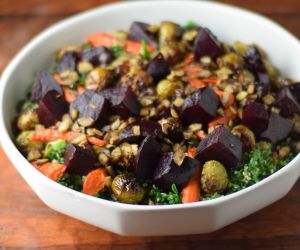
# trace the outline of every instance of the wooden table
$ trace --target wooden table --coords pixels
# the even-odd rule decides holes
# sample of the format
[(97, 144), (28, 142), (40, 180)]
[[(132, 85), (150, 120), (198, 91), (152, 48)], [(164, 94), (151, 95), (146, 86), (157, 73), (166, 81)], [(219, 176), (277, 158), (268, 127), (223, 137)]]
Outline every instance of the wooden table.
[[(122, 237), (83, 223), (56, 212), (45, 206), (25, 183), (4, 154), (0, 149), (0, 249), (13, 248), (25, 248), (68, 249), (72, 248), (83, 249), (201, 249), (300, 249), (300, 182), (298, 182), (288, 195), (278, 202), (240, 221), (214, 233), (203, 235), (168, 237)], [(112, 1), (106, 0), (87, 0), (83, 1), (65, 0), (28, 0), (24, 1), (12, 0), (0, 0), (0, 73), (16, 52), (36, 34), (43, 29), (53, 23), (75, 13)], [(300, 37), (300, 0), (253, 0), (249, 1), (237, 0), (219, 1), (238, 5), (262, 13), (277, 21), (299, 37)]]

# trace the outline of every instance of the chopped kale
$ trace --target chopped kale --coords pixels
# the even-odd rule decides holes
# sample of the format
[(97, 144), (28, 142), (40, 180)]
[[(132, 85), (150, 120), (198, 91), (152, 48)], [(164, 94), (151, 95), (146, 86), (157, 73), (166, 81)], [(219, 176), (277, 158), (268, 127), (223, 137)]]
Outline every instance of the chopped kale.
[(172, 190), (168, 193), (166, 193), (162, 192), (159, 188), (154, 185), (153, 186), (149, 193), (149, 197), (151, 201), (152, 201), (156, 204), (177, 204), (181, 202), (180, 196), (178, 192), (177, 188), (175, 184), (172, 184), (171, 189)]
[(63, 163), (64, 161), (64, 153), (66, 145), (66, 142), (63, 140), (59, 140), (51, 142), (46, 145), (45, 151), (44, 153), (47, 158), (52, 161), (54, 160), (60, 163)]
[(188, 31), (196, 29), (199, 27), (195, 22), (189, 21), (189, 22), (182, 26), (182, 28), (184, 31)]
[(115, 57), (119, 57), (124, 51), (124, 48), (119, 46), (112, 46), (110, 47), (109, 48), (111, 52), (112, 52)]
[(81, 191), (83, 186), (83, 180), (81, 176), (80, 175), (72, 174), (65, 173), (58, 181), (61, 185), (65, 186), (78, 191)]
[(143, 59), (148, 60), (151, 58), (151, 54), (148, 49), (147, 47), (147, 43), (143, 40), (142, 39), (141, 44), (142, 45), (140, 53)]

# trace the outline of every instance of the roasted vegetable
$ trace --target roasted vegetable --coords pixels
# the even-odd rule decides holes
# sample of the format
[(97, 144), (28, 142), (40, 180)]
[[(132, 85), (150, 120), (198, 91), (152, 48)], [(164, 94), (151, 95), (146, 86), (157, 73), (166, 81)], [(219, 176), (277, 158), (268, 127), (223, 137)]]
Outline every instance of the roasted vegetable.
[(221, 163), (217, 161), (211, 160), (212, 161), (207, 161), (203, 166), (203, 168), (201, 178), (201, 187), (203, 191), (209, 194), (212, 194), (217, 192), (220, 193), (224, 192), (227, 187), (229, 180), (228, 182), (228, 177), (227, 172), (225, 168)]
[(123, 203), (134, 204), (141, 202), (145, 194), (145, 190), (133, 176), (128, 174), (120, 174), (122, 175), (117, 175), (114, 179), (112, 183), (111, 189), (113, 194), (117, 200)]
[(242, 158), (242, 144), (238, 137), (234, 135), (224, 126), (221, 126), (216, 128), (206, 137), (201, 141), (197, 149), (197, 153), (196, 158), (202, 163), (203, 163), (209, 160), (216, 160), (224, 164), (227, 169), (236, 168), (240, 166)]

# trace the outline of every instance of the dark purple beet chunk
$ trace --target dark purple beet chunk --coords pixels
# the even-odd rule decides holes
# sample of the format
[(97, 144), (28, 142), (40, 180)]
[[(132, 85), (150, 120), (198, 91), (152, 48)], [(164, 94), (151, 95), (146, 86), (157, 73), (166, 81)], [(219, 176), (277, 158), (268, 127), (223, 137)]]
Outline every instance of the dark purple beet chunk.
[(70, 70), (72, 71), (76, 71), (77, 64), (79, 60), (79, 57), (77, 52), (65, 52), (62, 56), (58, 62), (56, 69), (58, 73), (62, 73), (62, 72)]
[(266, 130), (261, 134), (261, 137), (266, 139), (274, 143), (275, 143), (287, 137), (290, 132), (291, 131), (293, 126), (291, 121), (288, 120), (273, 112), (270, 116), (268, 126)]
[(200, 29), (195, 39), (194, 46), (194, 56), (196, 60), (198, 60), (202, 57), (205, 56), (209, 56), (214, 59), (220, 56), (224, 53), (221, 42), (214, 36), (210, 30), (206, 28), (201, 28), (203, 29)]
[(220, 162), (225, 165), (228, 169), (238, 167), (242, 159), (242, 144), (239, 138), (231, 133), (226, 127), (221, 126), (214, 129), (214, 131), (209, 134), (206, 138), (201, 141), (197, 149), (197, 153), (196, 157), (201, 163), (205, 163), (207, 161), (212, 160), (216, 160)]
[(63, 115), (68, 112), (69, 107), (62, 94), (61, 94), (54, 90), (50, 90), (52, 91), (48, 91), (46, 95), (39, 101), (39, 106), (37, 111), (38, 113), (39, 120), (44, 126), (48, 127), (55, 124), (58, 121), (60, 121)]
[(152, 179), (154, 170), (157, 165), (158, 162), (161, 154), (161, 146), (153, 136), (147, 136), (142, 142), (139, 148), (137, 156), (136, 156), (133, 168), (136, 178), (141, 181), (145, 181), (147, 179)]
[(154, 82), (157, 82), (162, 79), (166, 77), (170, 72), (170, 66), (168, 62), (166, 61), (161, 53), (159, 53), (159, 54), (149, 61), (146, 67), (146, 68), (148, 72), (153, 78)]
[(47, 71), (41, 71), (36, 75), (35, 80), (32, 89), (31, 100), (35, 101), (39, 101), (46, 93), (52, 90), (56, 90), (58, 93), (63, 94), (62, 88), (60, 86), (54, 79), (51, 74)]
[(300, 114), (300, 106), (297, 101), (295, 97), (294, 97), (289, 89), (285, 87), (279, 92), (277, 96), (276, 101), (274, 104), (274, 106), (280, 109), (280, 115), (287, 117), (296, 113), (299, 114)]
[[(137, 121), (128, 125), (128, 126), (121, 130), (120, 134), (119, 135), (120, 142), (139, 143), (146, 137), (150, 135), (156, 138), (162, 139), (163, 135), (163, 133), (160, 125), (156, 122), (148, 120), (143, 120), (145, 121)], [(140, 131), (140, 135), (135, 135), (134, 132), (133, 127), (135, 126), (139, 126)]]
[(109, 102), (102, 96), (101, 95), (90, 90), (86, 90), (75, 99), (72, 103), (70, 107), (70, 113), (73, 107), (75, 109), (78, 111), (78, 115), (79, 117), (92, 118), (96, 124), (98, 124), (105, 119), (108, 113), (109, 106)]
[(140, 41), (143, 40), (147, 43), (154, 47), (157, 47), (157, 43), (155, 38), (148, 30), (149, 25), (145, 23), (139, 22), (133, 22), (128, 32), (128, 39), (136, 41)]
[(194, 159), (187, 156), (184, 158), (183, 163), (179, 167), (173, 160), (173, 152), (166, 152), (168, 153), (163, 153), (160, 159), (157, 167), (154, 172), (153, 181), (158, 187), (167, 192), (171, 190), (172, 183), (173, 185), (174, 183), (180, 192), (182, 189), (195, 173), (197, 167), (199, 163), (198, 161)]
[(243, 113), (242, 124), (246, 125), (248, 127), (254, 132), (257, 134), (261, 133), (263, 131), (267, 128), (269, 119), (269, 116), (267, 111), (262, 103), (254, 102), (253, 102), (249, 104), (244, 108)]
[(102, 46), (98, 47), (89, 48), (82, 51), (81, 60), (84, 61), (88, 61), (94, 65), (95, 66), (104, 66), (110, 63), (114, 58), (114, 57), (111, 51), (108, 49)]
[(111, 112), (119, 115), (124, 118), (134, 115), (139, 115), (140, 107), (137, 97), (130, 87), (117, 87), (113, 88), (109, 88), (99, 92), (99, 94), (106, 98), (111, 104)]
[(97, 161), (97, 158), (95, 154), (92, 150), (85, 148), (79, 146), (74, 144), (68, 144), (66, 147), (64, 155), (64, 163), (66, 166), (66, 172), (68, 173), (82, 175), (86, 175), (91, 171), (94, 169), (94, 165)]
[(296, 98), (297, 102), (300, 103), (300, 81), (299, 83), (295, 83), (291, 84), (286, 87), (287, 88), (291, 91), (292, 95)]
[(216, 113), (219, 103), (219, 98), (215, 92), (209, 87), (204, 87), (197, 90), (185, 99), (180, 116), (181, 121), (186, 125), (193, 123), (201, 123), (206, 124), (215, 117)]
[(260, 83), (267, 86), (270, 84), (271, 80), (268, 74), (267, 75), (267, 71), (261, 55), (257, 48), (253, 47), (250, 47), (246, 52), (244, 56), (244, 59), (248, 66), (255, 76), (256, 80)]

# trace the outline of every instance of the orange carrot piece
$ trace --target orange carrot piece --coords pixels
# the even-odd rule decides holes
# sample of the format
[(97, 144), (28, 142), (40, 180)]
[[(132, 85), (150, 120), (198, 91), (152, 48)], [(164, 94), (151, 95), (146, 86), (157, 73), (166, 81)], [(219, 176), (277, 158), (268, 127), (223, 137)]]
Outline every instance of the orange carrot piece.
[(190, 64), (194, 61), (194, 57), (193, 53), (189, 53), (191, 54), (186, 55), (184, 59), (183, 58), (183, 63), (187, 65)]
[(78, 86), (77, 89), (78, 94), (79, 94), (83, 93), (86, 89), (82, 86)]
[[(117, 41), (118, 41), (118, 39), (112, 35), (107, 33), (93, 33), (95, 34), (91, 34), (86, 37), (86, 42), (90, 43), (93, 47), (103, 46), (108, 47), (113, 46), (114, 42)], [(140, 53), (142, 46), (143, 45), (139, 42), (129, 40), (125, 40), (124, 43), (125, 50), (130, 53), (138, 55)], [(147, 48), (150, 52), (154, 51), (154, 48), (152, 46), (148, 45), (147, 44)]]
[[(223, 104), (225, 108), (229, 107), (233, 105), (235, 101), (235, 98), (233, 94), (231, 93), (226, 93), (228, 95), (228, 99), (226, 103), (223, 103)], [(226, 92), (220, 90), (218, 89), (214, 89), (215, 93), (221, 98), (219, 99), (222, 99), (225, 93)]]
[(209, 78), (201, 79), (201, 81), (207, 84), (216, 84), (218, 80), (218, 78), (216, 77), (213, 77)]
[(206, 86), (204, 82), (202, 82), (202, 80), (195, 78), (189, 77), (187, 77), (183, 80), (187, 80), (191, 86), (198, 89), (199, 88), (205, 87)]
[[(125, 50), (130, 53), (137, 55), (140, 54), (141, 48), (142, 48), (142, 44), (139, 42), (128, 40), (126, 40), (125, 43)], [(147, 45), (147, 49), (149, 52), (153, 52), (154, 50), (153, 46)]]
[(92, 143), (90, 144), (96, 145), (100, 147), (104, 146), (108, 143), (104, 140), (102, 140), (96, 137), (90, 136), (87, 137), (88, 142)]
[(62, 139), (62, 140), (71, 141), (75, 139), (79, 136), (83, 134), (79, 133), (77, 133), (72, 131), (66, 132), (61, 132), (55, 129), (39, 129), (35, 131), (31, 139), (33, 140), (31, 141), (46, 142), (53, 141), (57, 140)]
[(188, 150), (187, 153), (189, 157), (194, 158), (196, 155), (196, 147), (194, 147), (190, 146), (189, 148), (188, 146)]
[(63, 90), (65, 99), (68, 103), (72, 103), (76, 98), (76, 95), (74, 93), (72, 89), (71, 91), (71, 89), (67, 87), (63, 87)]
[(87, 36), (86, 38), (86, 42), (90, 43), (93, 47), (103, 46), (105, 47), (109, 47), (113, 45), (113, 42), (117, 39), (112, 35), (107, 33), (103, 33), (97, 32), (99, 33), (94, 33)]
[(185, 66), (183, 69), (184, 72), (189, 73), (200, 73), (202, 71), (202, 67), (198, 65), (188, 65), (190, 66)]
[(66, 169), (66, 166), (63, 164), (51, 162), (47, 162), (43, 164), (38, 168), (39, 171), (49, 178), (55, 181), (57, 181), (64, 173)]
[(57, 74), (54, 74), (53, 78), (60, 84), (62, 81), (60, 75), (56, 73)]
[(82, 192), (89, 195), (94, 195), (98, 192), (102, 190), (105, 186), (105, 179), (106, 173), (104, 169), (99, 168), (92, 171), (87, 175), (84, 181), (83, 186)]
[(197, 169), (195, 175), (193, 176), (182, 190), (181, 193), (181, 199), (182, 203), (187, 203), (196, 202), (200, 200), (200, 192), (201, 194), (200, 187), (200, 171), (201, 170)]
[(225, 117), (218, 117), (212, 120), (212, 121), (208, 123), (208, 127), (214, 127), (218, 125), (227, 125), (228, 121), (229, 120)]
[[(233, 112), (230, 106), (224, 109), (224, 114), (227, 119), (230, 120), (234, 119), (237, 115), (237, 113)], [(234, 107), (234, 106), (235, 105), (231, 106)]]

